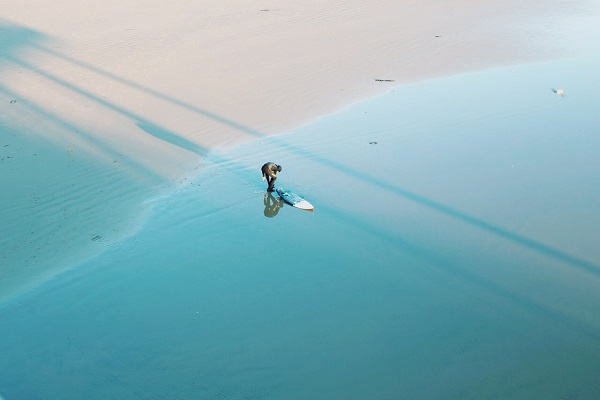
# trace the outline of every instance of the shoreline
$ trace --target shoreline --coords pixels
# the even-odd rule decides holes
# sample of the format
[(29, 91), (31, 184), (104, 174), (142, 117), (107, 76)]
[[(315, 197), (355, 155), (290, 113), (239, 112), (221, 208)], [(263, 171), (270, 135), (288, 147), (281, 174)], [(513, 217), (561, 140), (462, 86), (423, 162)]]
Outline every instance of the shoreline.
[[(258, 135), (281, 133), (359, 101), (386, 92), (390, 86), (512, 65), (564, 57), (564, 45), (553, 31), (563, 9), (535, 10), (535, 2), (526, 5), (516, 2), (481, 5), (469, 1), (456, 11), (436, 1), (423, 5), (385, 3), (368, 7), (359, 2), (345, 4), (345, 12), (339, 13), (342, 3), (297, 5), (292, 2), (279, 3), (277, 10), (240, 2), (236, 7), (183, 2), (181, 9), (158, 15), (168, 4), (154, 0), (155, 9), (136, 16), (134, 6), (114, 16), (111, 2), (97, 8), (96, 12), (113, 17), (111, 26), (82, 33), (75, 41), (71, 36), (78, 26), (58, 25), (69, 13), (50, 21), (20, 14), (27, 11), (14, 4), (12, 12), (40, 28), (33, 29), (15, 22), (5, 22), (3, 30), (15, 41), (4, 61), (8, 67), (4, 75), (18, 78), (4, 87), (14, 86), (15, 96), (35, 98), (42, 110), (50, 110), (61, 121), (84, 122), (91, 136), (101, 136), (92, 126), (104, 119), (117, 120), (110, 128), (127, 125), (106, 142), (110, 146), (133, 135), (132, 143), (145, 145), (139, 153), (155, 139), (199, 152), (252, 139)], [(66, 105), (81, 101), (83, 110), (74, 119)], [(94, 5), (95, 1), (89, 0), (80, 5), (66, 4), (74, 14), (78, 8)], [(149, 154), (136, 154), (141, 164), (147, 168)], [(399, 14), (406, 19), (401, 29), (392, 24)], [(162, 165), (157, 171), (169, 175), (175, 172)], [(200, 20), (182, 13), (203, 12)], [(40, 87), (50, 99), (39, 99)], [(380, 32), (367, 30), (372, 25), (379, 25)], [(151, 25), (166, 17), (165, 25)], [(91, 15), (84, 22), (93, 23)]]
[[(70, 2), (60, 6), (63, 12), (49, 17), (28, 12), (31, 6), (12, 4), (5, 13), (12, 19), (0, 21), (0, 31), (9, 38), (3, 49), (0, 101), (4, 104), (0, 131), (4, 132), (2, 146), (5, 198), (0, 213), (11, 228), (0, 250), (0, 260), (8, 266), (0, 293), (32, 284), (31, 277), (52, 276), (77, 264), (82, 254), (96, 254), (140, 227), (139, 205), (149, 198), (174, 188), (199, 167), (207, 154), (225, 152), (241, 144), (288, 131), (404, 84), (555, 58), (542, 41), (562, 10), (547, 8), (535, 27), (535, 6), (515, 2), (481, 6), (472, 1), (457, 11), (445, 9), (442, 2), (432, 2), (424, 6), (385, 3), (370, 8), (361, 3), (309, 4), (280, 3), (273, 9), (253, 3), (230, 5), (205, 3), (201, 19), (194, 1), (184, 2), (174, 8), (158, 0), (145, 10), (136, 10), (134, 4), (117, 8), (117, 2)], [(401, 11), (409, 21), (399, 31), (396, 17)], [(66, 21), (80, 11), (87, 17), (67, 25)], [(541, 35), (536, 41), (523, 35), (528, 28)], [(102, 16), (112, 23), (102, 25)], [(469, 27), (466, 21), (478, 21)]]
[[(600, 62), (597, 52), (576, 58), (489, 71), (409, 85), (362, 102), (293, 131), (208, 156), (209, 165), (167, 197), (157, 198), (140, 233), (0, 309), (1, 318), (9, 328), (3, 341), (2, 394), (7, 397), (86, 398), (212, 398), (396, 398), (399, 392), (414, 398), (552, 398), (593, 397), (597, 390), (597, 339), (600, 296), (597, 289), (600, 254), (597, 247), (600, 189), (588, 183), (597, 181), (600, 162), (596, 155), (600, 145), (595, 117), (600, 83), (594, 78)], [(306, 197), (317, 208), (311, 214), (285, 205), (275, 215), (268, 214), (264, 186), (256, 165), (272, 156), (285, 167), (279, 183)], [(564, 98), (549, 90), (554, 83), (566, 88)]]

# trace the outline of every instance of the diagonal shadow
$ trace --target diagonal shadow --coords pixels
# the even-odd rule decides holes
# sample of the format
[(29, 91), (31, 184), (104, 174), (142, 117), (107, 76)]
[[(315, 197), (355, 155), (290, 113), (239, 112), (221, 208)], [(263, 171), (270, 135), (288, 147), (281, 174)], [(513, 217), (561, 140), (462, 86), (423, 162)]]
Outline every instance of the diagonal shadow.
[(180, 136), (150, 122), (142, 120), (137, 123), (137, 125), (140, 129), (156, 138), (175, 146), (179, 147), (193, 153), (204, 156), (209, 152), (209, 150), (190, 141)]
[[(33, 48), (64, 60), (130, 87), (161, 99), (249, 135), (258, 138), (264, 138), (276, 146), (369, 184), (377, 186), (393, 194), (492, 234), (543, 255), (579, 268), (596, 275), (600, 273), (598, 266), (542, 243), (502, 228), (436, 201), (391, 184), (378, 178), (374, 178), (359, 170), (333, 161), (272, 136), (268, 137), (263, 133), (216, 114), (128, 80), (93, 66), (63, 55), (35, 43), (41, 36), (25, 29), (27, 38), (26, 43)], [(132, 111), (127, 110), (96, 95), (15, 57), (6, 54), (12, 51), (7, 51), (1, 57), (62, 86), (119, 114), (137, 121), (137, 126), (145, 132), (160, 140), (202, 156), (208, 155), (210, 150), (194, 143), (159, 125), (154, 124)], [(453, 272), (464, 280), (480, 286), (535, 314), (557, 318), (568, 326), (585, 332), (592, 337), (598, 338), (597, 331), (568, 316), (533, 302), (525, 296), (508, 290), (488, 279), (483, 278), (453, 263)], [(422, 259), (446, 273), (442, 265), (447, 265), (449, 261), (403, 239), (390, 235), (365, 221), (356, 220), (352, 222), (357, 228), (365, 230), (396, 247), (400, 247)], [(78, 128), (43, 110), (38, 106), (33, 110), (43, 117), (77, 132)], [(239, 165), (235, 160), (212, 153), (211, 158), (220, 164)], [(337, 210), (325, 208), (328, 212), (340, 218), (345, 218)], [(13, 49), (2, 44), (0, 49)], [(15, 29), (12, 34), (19, 34), (19, 30)], [(106, 147), (104, 151), (115, 151)], [(246, 181), (252, 181), (249, 176)]]
[[(551, 321), (562, 321), (561, 325), (569, 328), (577, 332), (583, 332), (591, 338), (600, 339), (600, 333), (597, 328), (579, 320), (563, 312), (555, 310), (538, 302), (533, 301), (531, 297), (511, 290), (496, 283), (492, 279), (487, 279), (472, 272), (460, 264), (443, 257), (426, 248), (410, 242), (404, 239), (381, 230), (365, 219), (353, 218), (351, 222), (355, 227), (364, 231), (395, 248), (406, 252), (424, 261), (438, 273), (452, 277), (458, 277), (466, 282), (472, 283), (505, 300), (510, 304), (523, 309), (534, 315), (544, 317)], [(347, 223), (350, 222), (341, 211), (323, 205), (326, 212)]]
[[(45, 121), (50, 123), (58, 128), (63, 129), (78, 135), (94, 143), (94, 148), (99, 150), (103, 154), (113, 159), (119, 158), (122, 154), (118, 151), (100, 141), (96, 140), (82, 128), (57, 117), (56, 115), (46, 111), (44, 108), (27, 98), (24, 102), (28, 110), (41, 118)], [(148, 169), (143, 167), (140, 163), (130, 159), (129, 162), (133, 165), (139, 166), (138, 171), (143, 172), (148, 176), (157, 176)], [(12, 91), (0, 84), (0, 92), (5, 94), (12, 98), (19, 98), (18, 94)]]
[(48, 48), (35, 44), (31, 44), (32, 47), (40, 51), (73, 64), (124, 85), (155, 97), (212, 120), (232, 128), (236, 130), (258, 138), (266, 137), (259, 131), (248, 127), (214, 113), (155, 90), (144, 86), (109, 72), (87, 63), (77, 60)]
[[(141, 116), (116, 105), (111, 102), (60, 78), (42, 70), (32, 64), (20, 60), (8, 55), (7, 59), (11, 60), (14, 64), (18, 65), (74, 92), (118, 114), (137, 121), (142, 121), (141, 124), (154, 127), (148, 133), (152, 134), (161, 132), (156, 136), (164, 141), (167, 136), (165, 132), (169, 132), (164, 128), (151, 123)], [(209, 150), (194, 144), (194, 152), (204, 156), (208, 154)], [(180, 137), (179, 144), (172, 143), (186, 149), (190, 148), (192, 143)], [(176, 142), (174, 134), (170, 134), (168, 142)]]
[[(525, 236), (517, 234), (501, 227), (490, 223), (436, 201), (396, 186), (377, 178), (372, 177), (358, 170), (327, 159), (271, 136), (269, 142), (281, 148), (303, 157), (308, 157), (312, 160), (360, 180), (368, 184), (375, 185), (393, 194), (463, 222), (484, 231), (527, 248), (535, 252), (582, 269), (595, 275), (600, 275), (600, 266)], [(145, 93), (154, 96), (202, 116), (254, 137), (265, 139), (266, 135), (256, 130), (216, 114), (141, 85), (83, 62), (64, 55), (40, 45), (33, 43), (29, 44), (33, 48), (64, 60)], [(148, 133), (162, 140), (203, 156), (208, 155), (209, 149), (203, 148), (159, 126), (150, 123), (134, 113), (123, 109), (97, 96), (59, 78), (47, 73), (32, 65), (8, 56), (11, 61), (45, 77), (98, 103), (116, 112), (141, 122), (137, 125)]]
[(451, 217), (512, 242), (544, 255), (585, 270), (596, 275), (600, 275), (600, 266), (559, 250), (527, 237), (510, 231), (485, 221), (436, 201), (393, 185), (380, 179), (372, 177), (361, 171), (345, 166), (286, 143), (276, 138), (272, 139), (268, 138), (267, 140), (281, 147), (300, 155), (310, 157), (311, 161), (315, 161), (321, 164), (335, 169), (341, 172), (354, 177), (366, 183), (372, 184), (415, 203)]

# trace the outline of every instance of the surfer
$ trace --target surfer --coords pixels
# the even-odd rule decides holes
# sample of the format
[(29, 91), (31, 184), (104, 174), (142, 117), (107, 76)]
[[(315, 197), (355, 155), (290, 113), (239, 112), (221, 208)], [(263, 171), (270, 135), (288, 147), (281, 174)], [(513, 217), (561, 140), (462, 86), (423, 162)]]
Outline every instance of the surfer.
[(282, 171), (282, 166), (271, 162), (268, 162), (263, 165), (261, 169), (263, 178), (263, 180), (266, 180), (268, 184), (267, 192), (272, 192), (274, 191), (273, 187), (276, 179), (277, 179), (276, 174)]
[(264, 195), (264, 203), (265, 207), (264, 211), (264, 215), (269, 218), (272, 218), (276, 216), (279, 210), (283, 205), (282, 200), (274, 197), (271, 193), (267, 193), (269, 194)]

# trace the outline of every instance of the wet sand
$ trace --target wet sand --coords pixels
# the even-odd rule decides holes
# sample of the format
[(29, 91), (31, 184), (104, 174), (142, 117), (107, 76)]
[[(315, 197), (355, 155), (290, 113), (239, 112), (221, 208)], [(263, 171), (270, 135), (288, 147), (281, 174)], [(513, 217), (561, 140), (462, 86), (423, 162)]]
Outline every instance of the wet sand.
[[(595, 398), (600, 391), (598, 337), (600, 254), (597, 247), (600, 202), (597, 122), (599, 51), (589, 38), (598, 34), (597, 14), (577, 19), (565, 35), (572, 57), (402, 85), (392, 82), (388, 92), (278, 135), (265, 135), (240, 145), (205, 146), (148, 119), (124, 113), (118, 118), (162, 141), (161, 145), (118, 134), (97, 145), (98, 135), (66, 135), (80, 128), (37, 108), (28, 126), (29, 109), (13, 106), (7, 112), (22, 118), (3, 120), (8, 146), (0, 148), (5, 164), (1, 182), (21, 191), (3, 198), (3, 221), (28, 228), (1, 239), (3, 260), (25, 259), (39, 271), (18, 281), (13, 262), (3, 272), (5, 293), (27, 281), (33, 288), (0, 302), (0, 399), (223, 398), (383, 398), (510, 398)], [(274, 214), (265, 209), (265, 187), (258, 168), (267, 159), (285, 166), (277, 183), (306, 197), (316, 206), (314, 214), (283, 206)], [(157, 164), (149, 168), (138, 156), (150, 148)], [(118, 122), (102, 119), (98, 112), (99, 133)], [(565, 88), (563, 98), (550, 88)], [(56, 172), (70, 179), (52, 180)], [(64, 260), (49, 269), (49, 260)], [(61, 271), (53, 280), (44, 274)]]
[[(363, 399), (432, 398), (455, 399), (593, 398), (600, 392), (598, 363), (600, 254), (597, 247), (600, 202), (597, 122), (593, 111), (599, 107), (598, 81), (593, 79), (600, 64), (597, 54), (407, 85), (287, 133), (207, 155), (206, 166), (168, 195), (158, 195), (148, 203), (151, 211), (141, 231), (2, 309), (3, 331), (0, 386), (6, 399), (19, 398), (183, 398), (332, 398)], [(264, 188), (257, 165), (274, 155), (285, 167), (277, 183), (307, 197), (315, 206), (314, 214), (284, 206), (265, 217)], [(564, 98), (551, 91), (555, 81), (565, 85)]]
[(361, 2), (241, 2), (153, 1), (142, 4), (111, 1), (67, 1), (53, 5), (52, 11), (28, 1), (2, 4), (3, 18), (0, 22), (0, 101), (2, 105), (0, 182), (3, 195), (0, 217), (7, 230), (0, 241), (1, 274), (0, 297), (28, 290), (81, 260), (96, 255), (139, 229), (144, 218), (143, 200), (169, 190), (184, 178), (195, 174), (207, 154), (214, 150), (225, 151), (240, 143), (279, 133), (340, 109), (363, 98), (385, 92), (397, 84), (502, 66), (566, 56), (572, 51), (564, 34), (553, 27), (589, 12), (584, 4), (569, 8), (564, 2), (465, 2), (450, 8), (443, 2), (380, 2), (366, 5)]

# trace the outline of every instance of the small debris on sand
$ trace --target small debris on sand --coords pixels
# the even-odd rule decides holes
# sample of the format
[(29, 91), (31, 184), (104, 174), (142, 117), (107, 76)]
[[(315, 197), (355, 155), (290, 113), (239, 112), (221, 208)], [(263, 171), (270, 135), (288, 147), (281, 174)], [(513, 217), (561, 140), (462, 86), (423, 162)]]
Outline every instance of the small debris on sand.
[(393, 82), (396, 80), (388, 79), (375, 79), (375, 81), (380, 82)]

